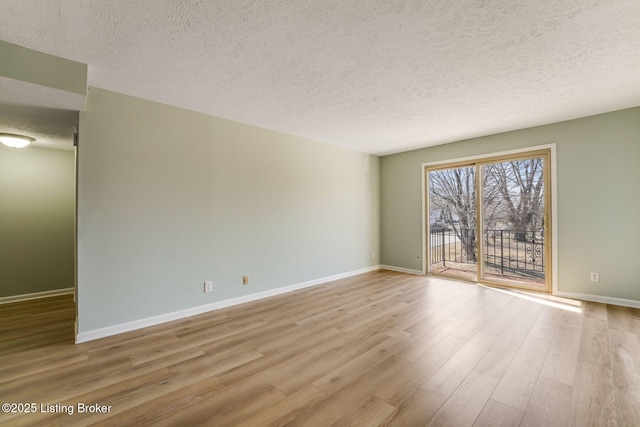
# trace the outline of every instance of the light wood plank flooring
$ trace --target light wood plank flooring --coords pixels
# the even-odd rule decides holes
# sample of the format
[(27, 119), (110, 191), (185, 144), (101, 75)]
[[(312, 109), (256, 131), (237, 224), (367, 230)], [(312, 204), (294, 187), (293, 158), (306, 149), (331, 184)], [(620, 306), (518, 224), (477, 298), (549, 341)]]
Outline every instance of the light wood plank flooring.
[[(640, 426), (640, 310), (590, 303), (548, 305), (511, 293), (466, 283), (380, 271), (79, 345), (72, 344), (74, 306), (70, 296), (0, 305), (0, 401), (37, 404), (36, 413), (0, 413), (0, 426), (94, 425), (223, 426), (588, 426)], [(110, 407), (108, 413), (78, 413), (78, 403)]]

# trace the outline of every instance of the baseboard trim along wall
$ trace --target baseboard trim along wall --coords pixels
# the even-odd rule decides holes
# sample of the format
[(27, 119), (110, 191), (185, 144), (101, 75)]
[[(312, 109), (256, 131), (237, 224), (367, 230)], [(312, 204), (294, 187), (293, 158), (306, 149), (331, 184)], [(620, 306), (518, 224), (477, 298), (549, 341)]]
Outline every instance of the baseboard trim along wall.
[(381, 264), (380, 269), (393, 271), (410, 274), (419, 275), (423, 275), (423, 272), (420, 270), (409, 269), (401, 267), (390, 266), (386, 265), (382, 265)]
[(72, 294), (74, 293), (74, 288), (68, 288), (46, 291), (27, 294), (19, 295), (12, 296), (0, 297), (0, 304), (10, 303), (37, 299), (51, 297), (63, 295)]
[(556, 296), (593, 302), (636, 308), (640, 308), (640, 301), (597, 295), (579, 293), (565, 292), (560, 291), (556, 293)]
[(160, 324), (228, 307), (262, 299), (286, 293), (365, 273), (380, 270), (381, 266), (377, 265), (369, 267), (296, 284), (247, 295), (178, 311), (102, 328), (79, 333), (76, 338), (76, 343), (81, 343), (135, 330)]

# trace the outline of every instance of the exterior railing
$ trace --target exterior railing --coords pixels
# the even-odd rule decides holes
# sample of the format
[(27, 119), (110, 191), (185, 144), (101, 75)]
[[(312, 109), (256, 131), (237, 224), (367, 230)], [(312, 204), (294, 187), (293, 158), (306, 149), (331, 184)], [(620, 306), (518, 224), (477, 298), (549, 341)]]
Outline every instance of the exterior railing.
[[(493, 274), (516, 274), (527, 277), (544, 277), (545, 266), (544, 233), (540, 231), (521, 231), (505, 229), (487, 229), (484, 233), (482, 242), (484, 254), (485, 269), (490, 269)], [(476, 246), (476, 229), (466, 229), (432, 228), (430, 232), (429, 252), (431, 265), (441, 264), (445, 269), (448, 263), (477, 264)]]

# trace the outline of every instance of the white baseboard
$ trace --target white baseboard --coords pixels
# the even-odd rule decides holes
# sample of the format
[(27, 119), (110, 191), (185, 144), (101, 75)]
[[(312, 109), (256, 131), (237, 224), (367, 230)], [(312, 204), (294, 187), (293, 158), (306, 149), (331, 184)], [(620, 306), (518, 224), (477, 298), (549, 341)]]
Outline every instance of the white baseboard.
[(361, 269), (296, 284), (278, 288), (204, 305), (155, 316), (133, 321), (97, 329), (85, 332), (78, 333), (76, 337), (76, 343), (81, 343), (139, 329), (156, 325), (236, 305), (266, 298), (314, 286), (333, 281), (379, 270), (381, 267), (378, 265)]
[(423, 272), (420, 270), (409, 269), (400, 267), (390, 266), (386, 265), (382, 265), (381, 264), (380, 269), (393, 271), (417, 275), (423, 275)]
[(637, 308), (640, 308), (640, 301), (598, 295), (577, 293), (557, 291), (556, 295), (562, 297), (607, 304)]
[(74, 287), (47, 291), (45, 291), (27, 294), (10, 296), (0, 297), (0, 304), (10, 303), (37, 299), (51, 297), (63, 295), (72, 294), (74, 293)]

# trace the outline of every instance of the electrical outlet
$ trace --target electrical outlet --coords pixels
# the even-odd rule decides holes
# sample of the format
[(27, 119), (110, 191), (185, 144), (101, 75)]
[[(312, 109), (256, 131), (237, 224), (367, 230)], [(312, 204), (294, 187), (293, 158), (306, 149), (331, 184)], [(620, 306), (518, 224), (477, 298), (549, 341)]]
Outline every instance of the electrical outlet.
[(371, 255), (372, 259), (375, 259), (376, 255), (375, 251), (371, 253), (373, 254)]
[(597, 272), (591, 272), (590, 274), (590, 278), (591, 282), (599, 282), (599, 273)]
[(212, 292), (213, 289), (212, 288), (213, 284), (212, 281), (205, 281), (204, 284), (204, 292), (207, 293)]
[(249, 276), (243, 276), (242, 281), (243, 281), (243, 285), (248, 285), (249, 283)]

